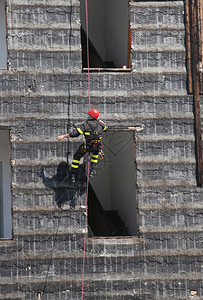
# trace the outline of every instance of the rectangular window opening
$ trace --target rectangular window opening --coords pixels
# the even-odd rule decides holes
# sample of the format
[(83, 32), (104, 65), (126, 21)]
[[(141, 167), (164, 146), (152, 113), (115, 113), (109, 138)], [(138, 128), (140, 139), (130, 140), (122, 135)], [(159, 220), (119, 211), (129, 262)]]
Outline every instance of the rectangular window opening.
[(89, 237), (124, 236), (138, 236), (138, 225), (136, 187), (135, 149), (134, 134), (132, 131), (112, 131), (105, 134), (103, 139), (104, 151), (104, 159), (100, 160), (96, 170), (97, 174), (96, 176), (90, 179), (88, 201), (88, 219)]
[(7, 42), (6, 37), (7, 33), (6, 24), (6, 15), (5, 6), (5, 2), (4, 0), (0, 0), (0, 69), (7, 69)]
[(11, 177), (10, 156), (10, 151), (9, 134), (9, 130), (0, 130), (0, 139), (1, 143), (0, 152), (0, 239), (11, 239), (12, 237), (12, 226), (11, 205)]
[[(131, 71), (130, 55), (131, 45), (131, 39), (129, 11), (129, 0), (88, 0), (88, 26), (89, 48), (89, 59), (90, 71), (123, 71), (127, 72)], [(80, 0), (81, 22), (81, 33), (82, 55), (82, 61), (83, 71), (87, 71), (87, 46), (86, 23), (86, 19), (85, 0)]]

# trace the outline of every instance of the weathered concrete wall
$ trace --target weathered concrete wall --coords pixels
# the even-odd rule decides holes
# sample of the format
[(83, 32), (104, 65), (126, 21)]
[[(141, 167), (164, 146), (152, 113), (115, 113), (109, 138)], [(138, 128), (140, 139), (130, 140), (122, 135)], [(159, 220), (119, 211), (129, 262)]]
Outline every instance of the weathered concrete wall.
[[(202, 190), (196, 187), (194, 141), (194, 127), (192, 97), (187, 95), (186, 84), (183, 1), (131, 1), (130, 5), (132, 37), (132, 73), (94, 73), (90, 74), (91, 103), (101, 111), (101, 117), (109, 124), (116, 126), (124, 126), (138, 123), (143, 125), (144, 130), (136, 136), (138, 203), (140, 237), (117, 239), (89, 239), (86, 251), (84, 299), (190, 299), (191, 290), (197, 291), (197, 299), (202, 297), (200, 269), (201, 241), (201, 228), (200, 219)], [(81, 299), (82, 264), (85, 211), (85, 183), (75, 189), (69, 184), (61, 182), (67, 173), (65, 153), (69, 152), (68, 161), (80, 143), (79, 139), (57, 143), (55, 137), (59, 134), (67, 131), (71, 124), (80, 122), (85, 119), (88, 109), (87, 74), (81, 72), (80, 17), (79, 1), (51, 0), (7, 0), (8, 48), (9, 70), (0, 70), (0, 128), (9, 128), (11, 140), (13, 215), (13, 241), (0, 241), (0, 299), (37, 299), (37, 291), (42, 291), (42, 299)], [(57, 204), (66, 200), (66, 210), (62, 211)]]

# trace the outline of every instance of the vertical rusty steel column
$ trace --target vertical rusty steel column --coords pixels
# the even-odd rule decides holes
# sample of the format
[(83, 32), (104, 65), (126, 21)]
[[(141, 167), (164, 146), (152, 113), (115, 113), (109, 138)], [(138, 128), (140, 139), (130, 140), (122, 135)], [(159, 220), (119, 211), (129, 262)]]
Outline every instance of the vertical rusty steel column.
[(128, 51), (127, 64), (127, 68), (128, 68), (132, 67), (130, 66), (131, 64), (131, 24), (130, 22), (131, 18), (130, 13), (131, 15), (130, 8), (130, 3), (128, 3), (128, 13), (129, 17), (128, 32)]
[(191, 45), (190, 28), (190, 11), (189, 4), (190, 0), (186, 0), (184, 1), (185, 11), (185, 18), (186, 36), (186, 51), (187, 69), (187, 85), (188, 93), (192, 94), (193, 90), (192, 83), (192, 79), (191, 62)]
[(199, 15), (198, 14), (199, 32), (199, 44), (200, 42), (199, 49), (199, 62), (200, 80), (200, 93), (203, 93), (203, 0), (199, 0), (199, 7), (198, 11)]
[(202, 187), (202, 151), (201, 125), (200, 110), (200, 83), (198, 63), (199, 63), (199, 45), (198, 22), (198, 14), (199, 0), (190, 0), (190, 20), (191, 40), (192, 62), (192, 66), (191, 68), (192, 72), (193, 94), (194, 108), (195, 130), (196, 157), (196, 165), (197, 185), (198, 187)]
[(201, 49), (201, 62), (203, 66), (203, 0), (199, 0), (199, 5), (200, 21), (200, 33)]
[(138, 190), (137, 173), (137, 163), (136, 146), (136, 138), (135, 131), (133, 131), (134, 148), (134, 157), (135, 173), (135, 178), (136, 192), (135, 190), (136, 195), (136, 199), (137, 213), (137, 235), (140, 236), (140, 225), (139, 227), (140, 221), (139, 205), (138, 200)]

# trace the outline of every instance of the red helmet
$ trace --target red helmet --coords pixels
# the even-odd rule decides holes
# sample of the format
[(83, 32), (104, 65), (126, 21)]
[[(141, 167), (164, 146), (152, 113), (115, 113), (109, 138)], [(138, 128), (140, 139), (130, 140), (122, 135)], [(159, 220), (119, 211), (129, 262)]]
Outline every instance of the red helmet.
[(95, 119), (97, 119), (99, 116), (99, 111), (96, 109), (90, 109), (88, 113), (88, 114), (94, 118)]

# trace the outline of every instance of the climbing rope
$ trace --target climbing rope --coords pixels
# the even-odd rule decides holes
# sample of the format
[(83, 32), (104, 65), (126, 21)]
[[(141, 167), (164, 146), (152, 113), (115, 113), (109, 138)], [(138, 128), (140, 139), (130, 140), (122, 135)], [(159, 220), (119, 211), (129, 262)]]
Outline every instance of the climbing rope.
[[(83, 300), (84, 288), (84, 284), (85, 266), (85, 258), (86, 242), (87, 224), (87, 218), (88, 200), (89, 182), (90, 161), (90, 154), (88, 157), (88, 165), (87, 180), (87, 184), (86, 199), (86, 203), (85, 220), (85, 224), (84, 241), (83, 260), (83, 265), (82, 284), (82, 291), (81, 300)], [(87, 60), (88, 78), (88, 93), (89, 107), (89, 111), (91, 107), (90, 92), (90, 84), (89, 59), (89, 44), (88, 25), (88, 9), (87, 0), (85, 0), (86, 21), (86, 27), (87, 45)]]
[(89, 40), (88, 25), (88, 9), (87, 0), (85, 0), (85, 4), (86, 18), (86, 29), (87, 45), (87, 61), (88, 77), (88, 91), (89, 107), (89, 111), (91, 107), (90, 94), (90, 74), (89, 70), (90, 66), (89, 57)]
[(81, 300), (83, 300), (84, 288), (84, 282), (85, 266), (85, 258), (86, 242), (87, 225), (87, 217), (88, 199), (89, 183), (89, 178), (90, 162), (90, 156), (88, 156), (88, 164), (87, 181), (87, 186), (86, 199), (86, 203), (85, 220), (85, 224), (84, 241), (84, 245), (83, 249), (84, 247), (83, 254), (83, 266), (82, 283), (82, 293)]
[[(84, 286), (85, 263), (85, 256), (86, 242), (87, 224), (87, 220), (88, 200), (89, 183), (90, 163), (90, 154), (88, 157), (88, 161), (87, 182), (86, 202), (85, 221), (84, 242), (83, 260), (83, 264), (82, 285), (82, 293), (81, 300), (83, 300)], [(48, 263), (48, 268), (46, 274), (46, 278), (44, 284), (43, 290), (42, 291), (37, 293), (37, 300), (41, 300), (41, 296), (44, 296), (47, 288), (48, 278), (51, 263), (53, 259), (53, 254), (55, 246), (56, 241), (58, 236), (58, 233), (60, 222), (62, 218), (63, 210), (61, 210), (61, 214), (60, 214), (56, 230), (55, 236), (53, 242), (53, 246), (51, 252), (51, 256)], [(88, 11), (87, 0), (85, 0), (86, 20), (87, 43), (87, 59), (88, 79), (88, 91), (89, 109), (89, 111), (91, 107), (90, 94), (90, 82), (89, 61), (89, 46), (88, 25)], [(71, 32), (70, 31), (69, 40), (69, 44), (71, 48), (71, 34)], [(70, 21), (71, 22), (72, 7), (72, 3), (71, 2)], [(70, 85), (69, 87), (69, 92), (70, 94)], [(68, 129), (70, 125), (71, 124), (68, 124)], [(69, 94), (69, 99), (70, 99), (70, 95)], [(69, 116), (69, 112), (68, 110), (68, 114)], [(71, 49), (70, 48), (70, 53), (71, 51)], [(72, 28), (72, 26), (69, 27)]]

